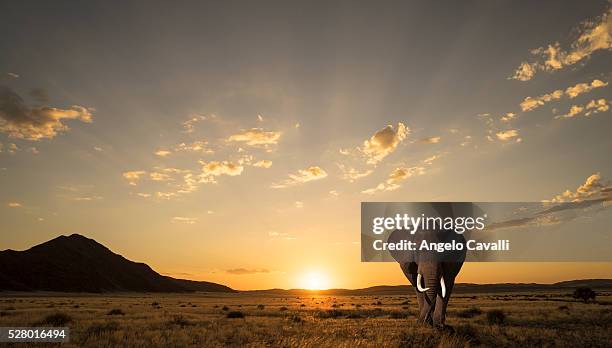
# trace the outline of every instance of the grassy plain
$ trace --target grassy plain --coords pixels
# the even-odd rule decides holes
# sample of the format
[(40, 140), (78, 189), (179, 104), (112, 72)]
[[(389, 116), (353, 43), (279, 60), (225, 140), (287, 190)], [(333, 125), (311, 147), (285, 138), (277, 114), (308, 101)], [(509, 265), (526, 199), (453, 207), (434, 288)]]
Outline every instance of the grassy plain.
[[(600, 294), (597, 303), (585, 304), (574, 300), (565, 293), (460, 294), (452, 297), (446, 321), (455, 330), (441, 331), (415, 324), (416, 302), (412, 294), (389, 296), (322, 296), (314, 293), (297, 296), (241, 293), (235, 294), (126, 294), (104, 295), (20, 294), (0, 294), (0, 326), (67, 326), (71, 328), (70, 342), (63, 347), (178, 347), (186, 346), (209, 347), (231, 346), (264, 347), (388, 347), (550, 346), (583, 347), (590, 346), (609, 347), (612, 343), (612, 298), (607, 294)], [(13, 345), (21, 347), (35, 345), (22, 343)], [(46, 343), (38, 346), (51, 346), (56, 344)]]

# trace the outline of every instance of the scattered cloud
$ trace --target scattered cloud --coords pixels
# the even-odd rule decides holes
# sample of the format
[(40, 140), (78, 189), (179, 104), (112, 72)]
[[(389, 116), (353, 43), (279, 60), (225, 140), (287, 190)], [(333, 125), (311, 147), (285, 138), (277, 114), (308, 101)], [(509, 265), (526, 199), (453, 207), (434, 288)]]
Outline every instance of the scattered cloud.
[(294, 203), (295, 207), (299, 209), (299, 208), (303, 208), (304, 207), (304, 203), (301, 201), (295, 201)]
[(391, 171), (387, 179), (376, 186), (376, 187), (365, 190), (360, 193), (367, 194), (374, 194), (378, 192), (389, 191), (393, 191), (401, 187), (402, 183), (409, 178), (418, 175), (422, 175), (426, 173), (426, 166), (430, 166), (437, 160), (443, 156), (443, 154), (436, 154), (422, 160), (420, 165), (410, 167), (406, 166), (400, 166)]
[(602, 98), (603, 99), (593, 100), (584, 105), (572, 105), (569, 110), (566, 114), (560, 115), (555, 117), (556, 119), (565, 118), (572, 118), (581, 115), (581, 114), (586, 117), (602, 112), (607, 112), (610, 108), (610, 104), (607, 100)]
[(259, 122), (263, 122), (264, 120), (263, 116), (259, 114), (257, 116)]
[(294, 240), (297, 238), (292, 236), (288, 233), (283, 232), (269, 231), (268, 234), (271, 240), (279, 240), (277, 239), (286, 240)]
[(367, 194), (372, 194), (383, 191), (392, 191), (397, 189), (401, 187), (401, 182), (415, 175), (421, 175), (425, 173), (425, 168), (421, 166), (416, 166), (407, 168), (405, 167), (400, 167), (395, 169), (391, 172), (386, 180), (375, 187), (362, 191), (362, 193)]
[(586, 83), (580, 83), (566, 89), (565, 94), (570, 98), (575, 98), (581, 94), (589, 92), (594, 89), (603, 87), (608, 85), (608, 83), (597, 79), (594, 79), (590, 84)]
[(270, 160), (261, 160), (259, 161), (254, 163), (253, 166), (263, 168), (270, 168), (272, 165), (272, 161)]
[(184, 143), (184, 142), (179, 144), (175, 147), (175, 151), (195, 152), (199, 152), (209, 154), (215, 153), (212, 149), (208, 148), (208, 142), (204, 140), (198, 140), (200, 141), (196, 141), (189, 143)]
[(589, 92), (594, 89), (603, 87), (608, 85), (608, 83), (597, 79), (595, 79), (590, 83), (579, 83), (573, 86), (568, 87), (564, 91), (560, 89), (542, 95), (537, 97), (527, 97), (520, 103), (521, 111), (526, 112), (531, 111), (554, 100), (558, 100), (565, 96), (572, 99), (582, 94)]
[(322, 179), (327, 177), (327, 172), (318, 166), (312, 166), (308, 168), (300, 170), (294, 174), (289, 174), (289, 178), (281, 182), (272, 184), (271, 187), (274, 188), (284, 188), (308, 182)]
[(331, 196), (338, 197), (339, 195), (339, 193), (335, 190), (330, 190), (329, 193)]
[(76, 201), (82, 201), (86, 202), (93, 201), (101, 200), (104, 198), (101, 196), (82, 196), (78, 197), (74, 197), (73, 200)]
[(128, 172), (123, 172), (123, 177), (127, 180), (130, 185), (137, 185), (137, 184), (141, 177), (148, 173), (145, 171), (126, 171)]
[(0, 86), (0, 132), (4, 132), (13, 138), (17, 138), (36, 141), (46, 138), (52, 139), (59, 133), (68, 131), (69, 127), (62, 122), (65, 120), (74, 119), (91, 124), (93, 118), (91, 113), (93, 109), (75, 105), (65, 109), (44, 106), (28, 107), (22, 97), (8, 87), (4, 86)]
[(184, 130), (185, 133), (193, 133), (195, 130), (195, 125), (200, 122), (217, 118), (215, 114), (209, 115), (194, 114), (196, 113), (190, 115), (188, 120), (187, 120), (182, 123)]
[(261, 128), (252, 128), (247, 130), (243, 130), (240, 132), (230, 136), (227, 140), (231, 142), (241, 142), (245, 143), (250, 146), (258, 146), (273, 145), (277, 144), (279, 139), (281, 135), (281, 132), (273, 131), (265, 131)]
[(507, 122), (506, 123), (511, 121), (516, 118), (516, 114), (511, 112), (508, 112), (503, 116), (499, 119), (503, 122)]
[(173, 217), (172, 220), (173, 223), (191, 224), (195, 224), (197, 222), (197, 218), (183, 217)]
[(202, 165), (202, 172), (200, 175), (200, 179), (204, 182), (215, 182), (214, 178), (222, 175), (235, 176), (240, 175), (243, 171), (244, 167), (238, 164), (228, 161), (213, 161), (209, 162), (200, 162)]
[(244, 268), (235, 268), (233, 269), (229, 269), (225, 271), (228, 273), (234, 275), (245, 275), (262, 274), (266, 274), (271, 272), (267, 269), (261, 268), (250, 269)]
[(155, 152), (155, 155), (162, 157), (166, 157), (170, 155), (174, 152), (193, 152), (209, 154), (213, 154), (214, 150), (210, 149), (208, 146), (208, 142), (204, 140), (200, 140), (198, 141), (194, 141), (190, 143), (183, 142), (176, 145), (172, 150), (166, 149), (161, 149)]
[(420, 142), (426, 144), (435, 144), (440, 142), (441, 138), (440, 136), (433, 136), (435, 137), (430, 137), (421, 139)]
[(154, 181), (167, 181), (172, 180), (171, 176), (169, 174), (157, 172), (150, 172), (149, 175), (150, 179)]
[(13, 208), (18, 208), (22, 207), (22, 204), (17, 202), (9, 202), (7, 205), (8, 207)]
[(514, 129), (509, 129), (511, 130), (500, 131), (496, 133), (497, 140), (498, 139), (504, 141), (508, 141), (513, 139), (514, 138), (518, 138), (515, 140), (521, 139), (516, 137), (520, 136), (519, 135), (518, 130)]
[(534, 61), (521, 63), (511, 78), (522, 81), (527, 81), (532, 79), (538, 71), (552, 72), (575, 64), (590, 57), (594, 52), (612, 49), (612, 9), (607, 9), (604, 14), (594, 20), (582, 23), (578, 29), (579, 35), (570, 45), (569, 49), (563, 49), (558, 42), (550, 44), (546, 47), (542, 47), (531, 50), (531, 54), (538, 58)]
[(374, 171), (371, 169), (366, 169), (361, 171), (356, 169), (352, 167), (348, 167), (342, 164), (337, 164), (343, 174), (342, 175), (343, 179), (344, 179), (350, 182), (353, 182), (364, 177), (366, 177), (370, 175)]
[(361, 150), (368, 158), (368, 164), (376, 164), (393, 152), (394, 152), (397, 147), (407, 136), (410, 132), (409, 128), (402, 123), (398, 123), (396, 129), (391, 125), (389, 125), (378, 131), (369, 139), (364, 142)]
[(516, 70), (514, 74), (511, 78), (511, 79), (515, 79), (521, 81), (527, 81), (531, 79), (532, 79), (536, 72), (537, 66), (537, 64), (533, 63), (522, 62)]
[(8, 75), (8, 76), (12, 78), (16, 79), (20, 77), (21, 76), (15, 73), (10, 72), (6, 74)]
[(612, 198), (612, 187), (609, 182), (604, 182), (601, 177), (600, 173), (594, 173), (587, 178), (585, 182), (574, 191), (570, 190), (569, 189), (549, 200), (545, 200), (544, 202), (556, 203), (569, 202), (579, 202), (591, 198), (599, 198), (603, 197)]

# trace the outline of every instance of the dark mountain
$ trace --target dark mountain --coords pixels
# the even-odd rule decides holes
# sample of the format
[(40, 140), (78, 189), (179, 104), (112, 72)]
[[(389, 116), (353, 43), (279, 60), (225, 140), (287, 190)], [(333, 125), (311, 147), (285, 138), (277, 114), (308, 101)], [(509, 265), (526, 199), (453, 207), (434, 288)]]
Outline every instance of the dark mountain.
[[(560, 282), (552, 284), (522, 283), (475, 284), (467, 283), (460, 283), (456, 284), (453, 290), (454, 294), (500, 293), (525, 292), (540, 292), (571, 291), (578, 287), (589, 287), (598, 291), (612, 291), (612, 279), (584, 279), (582, 280), (573, 280)], [(314, 292), (319, 295), (354, 296), (391, 295), (412, 295), (414, 291), (411, 285), (402, 285), (392, 286), (383, 285), (359, 289), (333, 289), (321, 290)], [(302, 289), (269, 289), (267, 290), (260, 290), (244, 291), (245, 293), (262, 294), (267, 294), (279, 296), (295, 296), (313, 294), (314, 291)]]
[(62, 236), (23, 251), (6, 250), (0, 252), (0, 291), (48, 291), (71, 292), (99, 292), (124, 291), (147, 292), (186, 292), (197, 291), (220, 292), (235, 292), (231, 288), (216, 283), (176, 279), (161, 275), (153, 270), (148, 265), (131, 261), (115, 253), (93, 240), (77, 234)]

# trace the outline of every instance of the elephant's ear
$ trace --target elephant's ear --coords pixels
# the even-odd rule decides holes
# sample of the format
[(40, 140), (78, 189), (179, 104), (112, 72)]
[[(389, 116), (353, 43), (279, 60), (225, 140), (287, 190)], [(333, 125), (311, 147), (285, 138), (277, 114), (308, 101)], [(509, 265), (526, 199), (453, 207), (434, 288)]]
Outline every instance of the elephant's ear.
[[(389, 252), (396, 261), (401, 264), (414, 261), (414, 251), (402, 250), (390, 250)], [(408, 241), (412, 240), (412, 235), (408, 231), (404, 230), (394, 230), (389, 236), (387, 240), (388, 243), (395, 243), (403, 241)]]

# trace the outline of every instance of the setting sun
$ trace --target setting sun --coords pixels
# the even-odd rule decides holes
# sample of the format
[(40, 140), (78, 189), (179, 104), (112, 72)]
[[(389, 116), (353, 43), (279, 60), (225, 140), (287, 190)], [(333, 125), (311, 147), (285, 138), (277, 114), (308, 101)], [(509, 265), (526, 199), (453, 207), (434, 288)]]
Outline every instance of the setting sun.
[(303, 276), (301, 285), (304, 289), (313, 290), (323, 290), (329, 288), (329, 283), (328, 278), (324, 273), (313, 271), (308, 273)]

